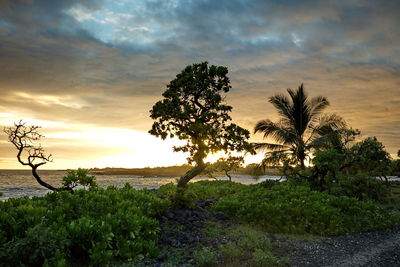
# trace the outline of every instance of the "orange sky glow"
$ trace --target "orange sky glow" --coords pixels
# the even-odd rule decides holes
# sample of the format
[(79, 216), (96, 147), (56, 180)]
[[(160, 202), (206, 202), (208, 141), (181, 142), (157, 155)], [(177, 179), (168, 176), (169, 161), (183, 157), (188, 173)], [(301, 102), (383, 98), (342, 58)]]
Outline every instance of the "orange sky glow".
[[(400, 146), (400, 3), (396, 1), (337, 1), (253, 1), (182, 1), (178, 0), (158, 1), (50, 1), (7, 1), (0, 1), (0, 128), (8, 127), (21, 119), (28, 123), (41, 126), (40, 132), (45, 136), (41, 142), (47, 152), (53, 154), (54, 162), (45, 165), (43, 169), (53, 169), (105, 167), (135, 167), (180, 165), (186, 163), (186, 154), (173, 152), (172, 147), (182, 142), (175, 139), (163, 141), (147, 133), (152, 124), (149, 111), (155, 102), (159, 100), (168, 83), (187, 65), (203, 61), (228, 67), (232, 88), (226, 97), (226, 102), (233, 107), (232, 117), (234, 122), (252, 132), (257, 121), (264, 119), (276, 120), (279, 116), (267, 99), (274, 94), (285, 93), (287, 88), (297, 88), (302, 82), (311, 97), (321, 95), (326, 96), (331, 103), (326, 112), (339, 114), (354, 128), (361, 130), (362, 137), (376, 136), (395, 159)], [(0, 132), (0, 169), (16, 169), (24, 167), (16, 161), (16, 151), (8, 141), (5, 133)], [(263, 153), (253, 156), (246, 156), (246, 163), (260, 162)], [(261, 135), (252, 135), (250, 141), (262, 141)], [(210, 156), (211, 161), (218, 156)]]

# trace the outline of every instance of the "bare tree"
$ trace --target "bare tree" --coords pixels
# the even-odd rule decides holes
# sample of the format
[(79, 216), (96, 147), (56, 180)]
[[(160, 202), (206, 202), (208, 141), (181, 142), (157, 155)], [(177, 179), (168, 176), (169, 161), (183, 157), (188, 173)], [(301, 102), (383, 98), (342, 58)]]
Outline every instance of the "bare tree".
[[(42, 127), (36, 126), (27, 126), (26, 123), (21, 120), (17, 123), (14, 123), (14, 127), (5, 127), (4, 130), (8, 137), (9, 142), (10, 142), (15, 146), (18, 151), (17, 158), (20, 163), (25, 166), (29, 166), (32, 170), (32, 174), (38, 183), (48, 189), (54, 191), (74, 191), (69, 187), (55, 187), (43, 181), (37, 171), (38, 167), (39, 167), (49, 162), (52, 162), (51, 155), (45, 156), (43, 147), (38, 142), (43, 136), (37, 131)], [(26, 157), (26, 159), (22, 158)]]

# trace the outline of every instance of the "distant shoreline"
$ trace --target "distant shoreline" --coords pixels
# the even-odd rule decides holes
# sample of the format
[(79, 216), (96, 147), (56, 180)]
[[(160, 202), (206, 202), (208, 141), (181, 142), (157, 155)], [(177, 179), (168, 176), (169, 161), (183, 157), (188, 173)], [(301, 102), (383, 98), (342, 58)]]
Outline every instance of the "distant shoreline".
[[(97, 168), (90, 168), (90, 173), (93, 175), (133, 175), (141, 177), (179, 177), (185, 173), (193, 167), (190, 165), (185, 164), (178, 166), (156, 167), (132, 168), (119, 168), (115, 167)], [(254, 169), (255, 163), (246, 167), (230, 172), (230, 174), (247, 175), (254, 175)], [(264, 172), (258, 174), (261, 175), (280, 176), (279, 170), (275, 169), (268, 169)], [(42, 172), (66, 172), (72, 169), (38, 169), (39, 173)], [(0, 171), (15, 171), (30, 172), (30, 169), (1, 169)], [(218, 172), (213, 175), (221, 176), (219, 175), (226, 175), (222, 172)], [(208, 175), (199, 175), (205, 177)]]

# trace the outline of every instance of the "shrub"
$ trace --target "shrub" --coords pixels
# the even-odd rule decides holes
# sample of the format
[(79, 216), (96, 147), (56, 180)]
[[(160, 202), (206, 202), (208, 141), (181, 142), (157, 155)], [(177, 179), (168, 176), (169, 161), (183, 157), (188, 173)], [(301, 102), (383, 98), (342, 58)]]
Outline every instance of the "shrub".
[(217, 256), (215, 254), (211, 249), (207, 247), (203, 247), (203, 248), (194, 252), (194, 258), (197, 266), (201, 267), (205, 267), (210, 266), (216, 263), (217, 260)]
[(371, 200), (383, 203), (387, 202), (390, 196), (390, 189), (386, 186), (384, 182), (373, 177), (362, 175), (357, 175), (353, 176), (344, 176), (339, 178), (337, 182), (332, 184), (330, 188), (330, 193), (339, 196), (343, 196), (354, 197), (360, 200)]
[(218, 197), (222, 197), (233, 194), (241, 190), (246, 188), (247, 186), (242, 184), (228, 181), (200, 181), (198, 182), (189, 184), (189, 190), (195, 192), (193, 193), (197, 196), (197, 200), (203, 200)]
[(246, 185), (228, 181), (200, 181), (193, 183), (189, 183), (187, 189), (178, 189), (177, 186), (171, 183), (162, 186), (155, 191), (155, 193), (158, 197), (169, 199), (173, 208), (194, 208), (195, 204), (195, 201), (208, 199), (218, 197), (223, 197), (238, 192), (243, 189), (247, 187)]
[(257, 249), (252, 253), (254, 263), (256, 263), (254, 265), (259, 267), (272, 266), (281, 266), (280, 260), (271, 253), (272, 252), (268, 250), (266, 251), (261, 249)]
[(0, 203), (0, 262), (6, 266), (57, 264), (65, 262), (77, 261), (85, 265), (89, 264), (106, 263), (116, 259), (131, 261), (158, 254), (157, 243), (158, 222), (153, 218), (169, 206), (169, 202), (155, 197), (145, 191), (137, 191), (129, 186), (119, 189), (112, 187), (106, 189), (84, 190), (78, 190), (73, 194), (66, 192), (52, 193), (42, 197), (11, 199)]
[(289, 189), (286, 184), (274, 186), (270, 190), (257, 185), (250, 186), (246, 189), (234, 194), (228, 196), (213, 204), (212, 209), (225, 212), (228, 215), (241, 221), (260, 226), (269, 232), (302, 234), (307, 233), (322, 235), (334, 235), (347, 232), (360, 231), (366, 231), (376, 229), (382, 229), (392, 227), (400, 221), (399, 216), (378, 206), (372, 202), (362, 202), (355, 199), (343, 196), (339, 197), (333, 196), (323, 192), (312, 191), (307, 187), (293, 187)]
[(87, 187), (96, 187), (97, 185), (95, 176), (89, 175), (90, 170), (86, 169), (79, 168), (76, 170), (72, 170), (68, 171), (66, 175), (63, 178), (63, 186), (66, 187), (70, 188), (74, 188), (80, 185), (80, 186)]

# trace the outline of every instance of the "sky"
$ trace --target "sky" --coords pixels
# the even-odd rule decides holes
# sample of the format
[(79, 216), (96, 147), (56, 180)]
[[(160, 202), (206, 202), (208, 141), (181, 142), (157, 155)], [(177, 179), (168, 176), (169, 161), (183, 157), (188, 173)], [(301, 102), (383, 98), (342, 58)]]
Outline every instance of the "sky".
[[(186, 155), (172, 152), (171, 146), (179, 144), (178, 140), (163, 141), (147, 133), (152, 124), (149, 111), (155, 102), (159, 100), (168, 83), (187, 65), (204, 61), (228, 67), (232, 88), (225, 99), (233, 108), (232, 117), (235, 123), (252, 131), (257, 121), (264, 119), (276, 120), (279, 116), (267, 99), (274, 94), (285, 93), (287, 88), (297, 88), (302, 82), (310, 96), (324, 95), (332, 103), (326, 112), (340, 114), (352, 128), (360, 129), (363, 137), (376, 136), (394, 158), (400, 146), (400, 2), (396, 0), (299, 1), (295, 0), (248, 1), (242, 0), (157, 0), (153, 1), (131, 0), (87, 0), (0, 0), (0, 127), (9, 126), (23, 118), (27, 123), (41, 126), (40, 132), (46, 136), (40, 142), (47, 152), (53, 155), (54, 161), (43, 168), (52, 169), (86, 167), (129, 167), (164, 166), (185, 163)], [(16, 152), (2, 131), (0, 137), (0, 168), (21, 168), (16, 159)], [(262, 158), (261, 154), (247, 160), (252, 163)], [(251, 141), (262, 141), (262, 136), (252, 135)]]

